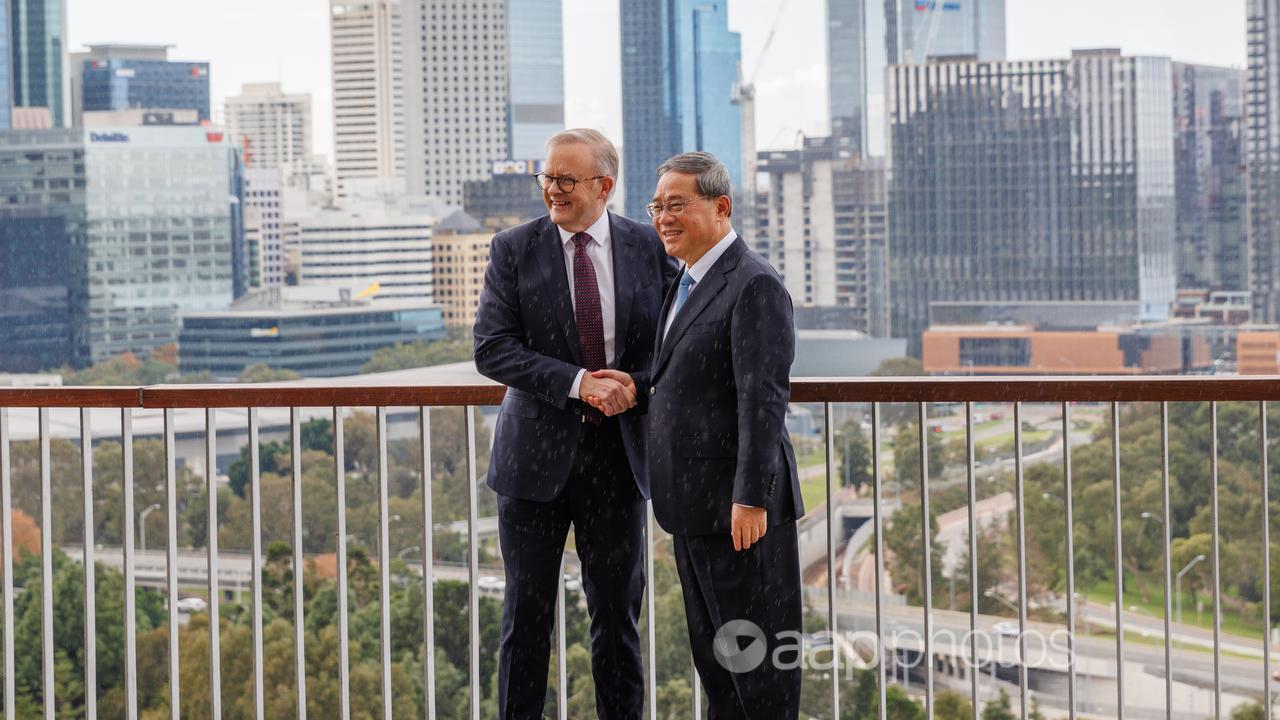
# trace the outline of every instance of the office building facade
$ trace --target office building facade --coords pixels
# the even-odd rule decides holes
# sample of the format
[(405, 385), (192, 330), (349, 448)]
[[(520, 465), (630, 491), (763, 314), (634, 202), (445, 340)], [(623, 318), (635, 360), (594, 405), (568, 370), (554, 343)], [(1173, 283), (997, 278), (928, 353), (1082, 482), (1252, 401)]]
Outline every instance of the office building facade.
[(562, 0), (508, 0), (509, 76), (508, 139), (508, 160), (542, 160), (545, 156), (544, 142), (552, 135), (564, 129), (564, 66)]
[(403, 54), (403, 20), (401, 0), (330, 0), (330, 14), (335, 172), (338, 196), (345, 199), (355, 189), (350, 186), (372, 183), (376, 186), (397, 186), (403, 182), (405, 171), (405, 136)]
[(9, 2), (0, 2), (0, 132), (9, 129), (12, 121), (13, 91), (12, 27)]
[(279, 287), (285, 284), (286, 251), (283, 234), (283, 199), (284, 191), (283, 172), (278, 168), (249, 168), (244, 171), (243, 209), (245, 214), (246, 242), (248, 250), (249, 288), (266, 288)]
[(828, 95), (832, 136), (867, 155), (880, 157), (886, 153), (885, 80), (888, 67), (897, 64), (919, 64), (936, 57), (968, 57), (989, 62), (1006, 59), (1005, 0), (851, 0), (827, 3)]
[(488, 263), (490, 246), (493, 235), (467, 213), (457, 212), (447, 218), (437, 226), (433, 235), (434, 301), (443, 308), (445, 323), (450, 326), (470, 328), (474, 323), (483, 284), (483, 277)]
[(299, 220), (300, 250), (300, 285), (305, 286), (338, 286), (358, 288), (375, 302), (394, 301), (414, 301), (431, 302), (433, 297), (432, 233), (441, 213), (428, 209), (381, 202), (363, 201), (342, 207), (315, 211)]
[(227, 98), (224, 107), (227, 131), (242, 152), (245, 166), (249, 168), (282, 168), (290, 176), (306, 173), (312, 150), (312, 123), (310, 94), (286, 94), (279, 83), (244, 84), (240, 95)]
[(735, 187), (742, 186), (741, 147), (741, 111), (733, 96), (741, 57), (740, 35), (728, 30), (728, 3), (693, 0), (623, 0), (620, 4), (622, 36), (623, 160), (625, 212), (632, 217), (644, 217), (643, 206), (651, 200), (656, 181), (654, 171), (665, 159), (682, 152), (700, 150), (712, 153), (728, 166)]
[(1124, 300), (1139, 302), (1145, 321), (1165, 318), (1174, 299), (1175, 184), (1171, 62), (1167, 58), (1122, 56), (1118, 51), (1076, 51), (1071, 59), (997, 62), (945, 61), (893, 67), (889, 91), (891, 179), (889, 191), (890, 303), (892, 333), (909, 340), (912, 353), (918, 355), (920, 334), (928, 327), (930, 302), (953, 300), (977, 301)]
[(70, 95), (68, 52), (66, 44), (67, 30), (66, 0), (8, 0), (11, 26), (12, 92), (14, 107), (49, 109), (51, 128), (63, 127), (66, 122)]
[(1244, 109), (1245, 71), (1231, 68), (1173, 63), (1177, 209), (1178, 287), (1244, 291), (1248, 289), (1247, 208), (1247, 181), (1245, 165), (1245, 128)]
[(141, 355), (176, 340), (179, 317), (186, 312), (227, 307), (234, 293), (234, 248), (239, 241), (238, 212), (238, 157), (221, 132), (197, 127), (16, 131), (0, 135), (0, 255), (6, 259), (0, 278), (0, 303), (7, 321), (0, 328), (0, 362), (6, 370), (26, 371), (68, 364), (81, 367), (127, 351)]
[(172, 61), (168, 57), (169, 46), (125, 45), (91, 45), (88, 52), (71, 54), (71, 113), (73, 126), (83, 126), (83, 112), (96, 112), (130, 110), (195, 110), (198, 121), (210, 121), (209, 63)]
[(881, 159), (865, 159), (833, 137), (806, 139), (802, 150), (760, 152), (758, 169), (767, 179), (767, 190), (757, 204), (755, 249), (778, 270), (796, 306), (845, 307), (851, 311), (846, 328), (881, 337), (888, 336), (886, 226), (887, 199), (885, 166)]
[(1246, 97), (1247, 135), (1246, 161), (1249, 175), (1249, 272), (1255, 319), (1260, 322), (1274, 323), (1280, 320), (1280, 0), (1249, 0), (1247, 7), (1248, 71)]
[(496, 231), (548, 213), (542, 192), (537, 186), (533, 175), (543, 170), (544, 161), (506, 161), (493, 164), (492, 176), (482, 181), (469, 181), (464, 184), (463, 209), (483, 226)]

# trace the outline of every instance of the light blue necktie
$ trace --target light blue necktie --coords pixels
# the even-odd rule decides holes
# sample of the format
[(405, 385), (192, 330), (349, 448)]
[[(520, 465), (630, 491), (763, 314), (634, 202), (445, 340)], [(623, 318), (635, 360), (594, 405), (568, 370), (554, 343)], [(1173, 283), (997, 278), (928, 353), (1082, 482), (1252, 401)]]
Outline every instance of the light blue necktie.
[(679, 283), (678, 293), (671, 313), (672, 318), (676, 317), (680, 310), (687, 300), (688, 296), (695, 281), (686, 268), (682, 273)]

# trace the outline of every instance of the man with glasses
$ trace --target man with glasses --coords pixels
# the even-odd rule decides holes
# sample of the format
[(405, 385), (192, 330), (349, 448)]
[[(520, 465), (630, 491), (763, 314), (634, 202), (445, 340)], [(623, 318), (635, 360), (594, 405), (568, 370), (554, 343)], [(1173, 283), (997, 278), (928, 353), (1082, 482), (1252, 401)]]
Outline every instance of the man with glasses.
[[(592, 667), (599, 718), (640, 719), (644, 684), (638, 621), (645, 580), (643, 568), (645, 505), (648, 490), (645, 447), (648, 376), (661, 301), (677, 270), (651, 227), (608, 213), (605, 206), (615, 187), (619, 161), (615, 147), (596, 130), (566, 130), (548, 139), (545, 171), (535, 176), (549, 214), (494, 236), (474, 328), (476, 369), (508, 387), (497, 421), (487, 480), (498, 496), (499, 535), (506, 576), (499, 672), (499, 718), (523, 720), (542, 717), (562, 557), (568, 531), (573, 526), (591, 624)], [(614, 375), (600, 378), (595, 372), (607, 369)]]
[(708, 695), (711, 718), (793, 719), (798, 717), (801, 673), (797, 655), (801, 620), (801, 591), (796, 523), (803, 510), (795, 457), (785, 425), (790, 371), (795, 349), (791, 299), (775, 270), (741, 240), (731, 226), (731, 181), (726, 167), (707, 152), (673, 156), (658, 169), (659, 178), (654, 200), (647, 208), (667, 253), (684, 262), (677, 285), (667, 294), (661, 314), (649, 390), (649, 467), (655, 518), (672, 535), (694, 662)]

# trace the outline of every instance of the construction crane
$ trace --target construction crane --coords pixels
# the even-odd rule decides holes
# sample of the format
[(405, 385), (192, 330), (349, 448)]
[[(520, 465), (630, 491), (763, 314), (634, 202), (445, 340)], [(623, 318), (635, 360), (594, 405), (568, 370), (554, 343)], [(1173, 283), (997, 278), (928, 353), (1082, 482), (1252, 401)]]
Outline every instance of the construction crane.
[(739, 104), (744, 100), (753, 102), (755, 81), (759, 73), (769, 49), (773, 41), (784, 12), (791, 0), (781, 0), (765, 41), (758, 56), (750, 79), (745, 82), (741, 81), (735, 85), (733, 101)]
[(754, 203), (756, 168), (757, 164), (755, 134), (755, 82), (790, 0), (781, 0), (766, 38), (749, 79), (744, 82), (741, 78), (742, 70), (739, 66), (739, 81), (734, 84), (731, 98), (733, 103), (739, 107), (741, 118), (741, 165), (743, 174), (742, 185), (746, 191), (744, 199), (746, 203), (749, 217)]

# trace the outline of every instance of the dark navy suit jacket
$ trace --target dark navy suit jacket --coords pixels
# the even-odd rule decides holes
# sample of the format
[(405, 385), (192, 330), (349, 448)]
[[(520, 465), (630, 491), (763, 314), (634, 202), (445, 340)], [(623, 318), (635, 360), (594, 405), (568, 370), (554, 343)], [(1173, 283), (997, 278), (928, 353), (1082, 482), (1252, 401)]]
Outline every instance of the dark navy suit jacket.
[(668, 291), (658, 323), (657, 352), (650, 385), (648, 456), (655, 517), (664, 529), (673, 534), (729, 533), (733, 503), (766, 508), (770, 526), (799, 519), (804, 513), (794, 453), (784, 421), (789, 400), (789, 375), (795, 350), (792, 302), (774, 269), (738, 237), (693, 289), (663, 340), (662, 331), (676, 292)]
[[(478, 371), (508, 387), (498, 418), (487, 478), (489, 486), (499, 494), (532, 501), (550, 501), (563, 490), (570, 474), (582, 427), (583, 402), (569, 398), (569, 391), (583, 366), (562, 242), (558, 229), (547, 215), (495, 235), (474, 326), (474, 357)], [(624, 451), (642, 495), (649, 497), (644, 448), (645, 424), (643, 399), (647, 399), (654, 338), (662, 299), (677, 274), (677, 263), (668, 256), (652, 227), (609, 213), (616, 310), (613, 367), (631, 374), (637, 386), (638, 406), (618, 416)]]

